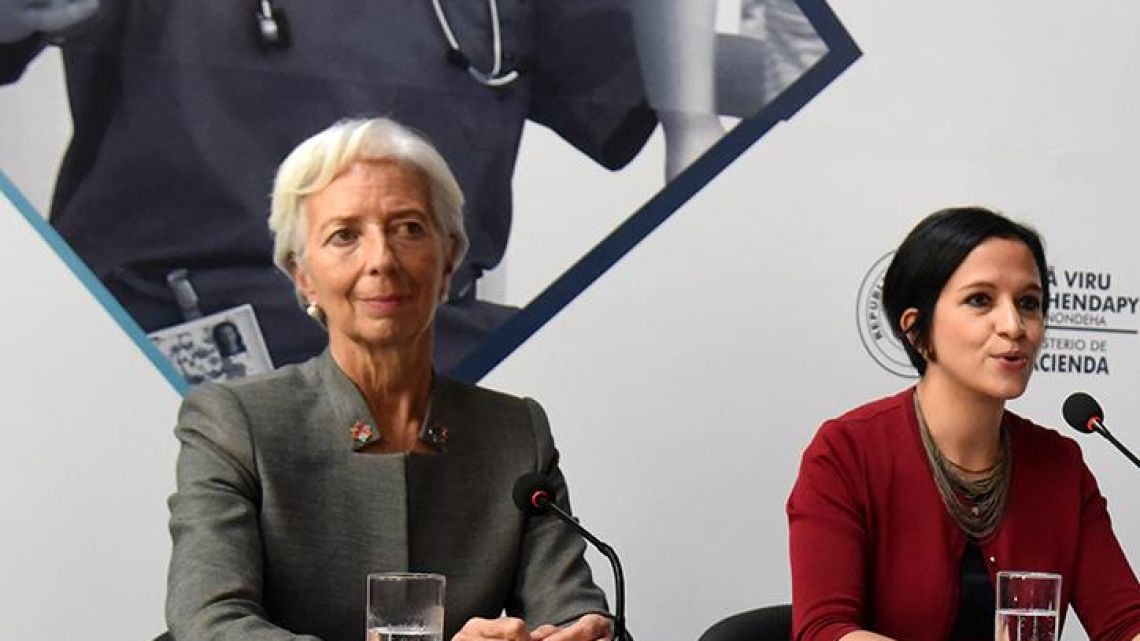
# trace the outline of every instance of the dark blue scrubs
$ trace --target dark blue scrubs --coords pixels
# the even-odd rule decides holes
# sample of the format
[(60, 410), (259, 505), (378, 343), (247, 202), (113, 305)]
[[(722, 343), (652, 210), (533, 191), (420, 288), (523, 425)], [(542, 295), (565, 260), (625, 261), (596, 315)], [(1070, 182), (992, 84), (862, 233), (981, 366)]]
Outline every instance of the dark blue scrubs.
[[(474, 304), (472, 282), (503, 258), (511, 223), (511, 180), (523, 125), (528, 119), (545, 125), (605, 167), (620, 168), (638, 152), (657, 122), (645, 102), (625, 0), (499, 0), (505, 64), (524, 70), (521, 79), (501, 91), (482, 86), (445, 58), (446, 42), (428, 0), (274, 0), (291, 23), (292, 43), (288, 49), (265, 52), (254, 41), (254, 1), (104, 0), (99, 16), (64, 36), (62, 44), (75, 132), (60, 171), (50, 221), (147, 332), (183, 321), (164, 277), (174, 269), (187, 268), (205, 314), (252, 302), (276, 365), (301, 361), (321, 351), (328, 337), (298, 309), (289, 280), (273, 268), (266, 220), (273, 173), (286, 154), (303, 139), (346, 116), (386, 115), (425, 133), (451, 165), (467, 197), (466, 224), (472, 248), (452, 283), (455, 300), (439, 315), (437, 367), (445, 371), (504, 316), (501, 310)], [(491, 23), (485, 1), (443, 0), (444, 7), (463, 50), (480, 70), (492, 67)], [(42, 38), (0, 47), (0, 80), (12, 82), (43, 45)]]

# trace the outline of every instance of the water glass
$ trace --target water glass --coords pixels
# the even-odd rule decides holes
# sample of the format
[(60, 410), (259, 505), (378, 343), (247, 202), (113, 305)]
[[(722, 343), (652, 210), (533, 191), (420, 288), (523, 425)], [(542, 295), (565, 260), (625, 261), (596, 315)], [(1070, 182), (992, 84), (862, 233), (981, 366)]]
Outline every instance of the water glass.
[(1045, 572), (1002, 571), (997, 574), (995, 625), (995, 641), (1057, 641), (1062, 577), (1058, 574)]
[(437, 574), (416, 573), (374, 573), (367, 576), (366, 641), (442, 641), (444, 618), (445, 576)]

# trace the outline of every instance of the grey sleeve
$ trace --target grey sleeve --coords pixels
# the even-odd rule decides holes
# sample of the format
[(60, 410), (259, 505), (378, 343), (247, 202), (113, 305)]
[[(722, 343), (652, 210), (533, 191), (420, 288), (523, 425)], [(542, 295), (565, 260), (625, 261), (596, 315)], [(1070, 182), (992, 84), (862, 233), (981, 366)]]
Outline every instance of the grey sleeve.
[(182, 404), (175, 433), (181, 444), (177, 462), (177, 491), (169, 500), (173, 552), (169, 569), (166, 610), (168, 626), (177, 641), (219, 640), (268, 641), (317, 641), (313, 636), (296, 636), (270, 623), (263, 608), (262, 545), (258, 514), (260, 489), (248, 419), (233, 391), (208, 383), (192, 391)]
[[(605, 596), (593, 581), (590, 568), (584, 557), (585, 541), (563, 522), (550, 515), (528, 516), (520, 549), (519, 566), (515, 582), (513, 599), (519, 606), (517, 612), (508, 607), (508, 614), (525, 619), (531, 627), (548, 623), (558, 624), (573, 620), (586, 613), (607, 611)], [(537, 402), (526, 398), (536, 443), (536, 471), (546, 475), (552, 484), (556, 503), (569, 513), (570, 507), (567, 485), (558, 465), (558, 457), (545, 413)]]

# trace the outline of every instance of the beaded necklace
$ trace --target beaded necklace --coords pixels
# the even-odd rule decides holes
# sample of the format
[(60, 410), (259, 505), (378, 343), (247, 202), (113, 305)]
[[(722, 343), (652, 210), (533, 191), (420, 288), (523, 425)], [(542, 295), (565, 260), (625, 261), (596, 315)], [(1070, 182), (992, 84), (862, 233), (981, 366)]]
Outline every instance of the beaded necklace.
[[(994, 465), (984, 470), (968, 470), (945, 458), (934, 442), (915, 394), (914, 405), (923, 444), (933, 472), (934, 480), (946, 508), (959, 527), (975, 542), (984, 542), (995, 532), (1004, 512), (1009, 481), (1009, 472), (1011, 465), (1008, 431), (1002, 425), (999, 457)], [(982, 476), (972, 480), (964, 480), (962, 473)]]

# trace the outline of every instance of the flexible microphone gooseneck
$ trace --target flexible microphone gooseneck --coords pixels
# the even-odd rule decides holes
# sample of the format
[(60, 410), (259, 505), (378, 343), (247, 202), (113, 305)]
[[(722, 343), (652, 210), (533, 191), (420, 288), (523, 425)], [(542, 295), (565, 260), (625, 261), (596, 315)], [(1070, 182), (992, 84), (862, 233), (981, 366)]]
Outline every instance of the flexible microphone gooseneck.
[(615, 587), (614, 641), (629, 641), (625, 625), (625, 600), (624, 577), (619, 559), (613, 548), (599, 539), (582, 526), (577, 519), (558, 506), (552, 498), (553, 489), (546, 477), (536, 473), (528, 473), (519, 478), (515, 483), (512, 494), (516, 506), (527, 515), (535, 516), (547, 513), (552, 514), (567, 524), (598, 549), (608, 560), (613, 570)]
[(1098, 402), (1088, 394), (1083, 392), (1075, 392), (1065, 400), (1062, 409), (1062, 413), (1067, 423), (1076, 430), (1083, 433), (1098, 433), (1109, 441), (1131, 461), (1140, 468), (1140, 460), (1111, 434), (1104, 424), (1104, 414)]

